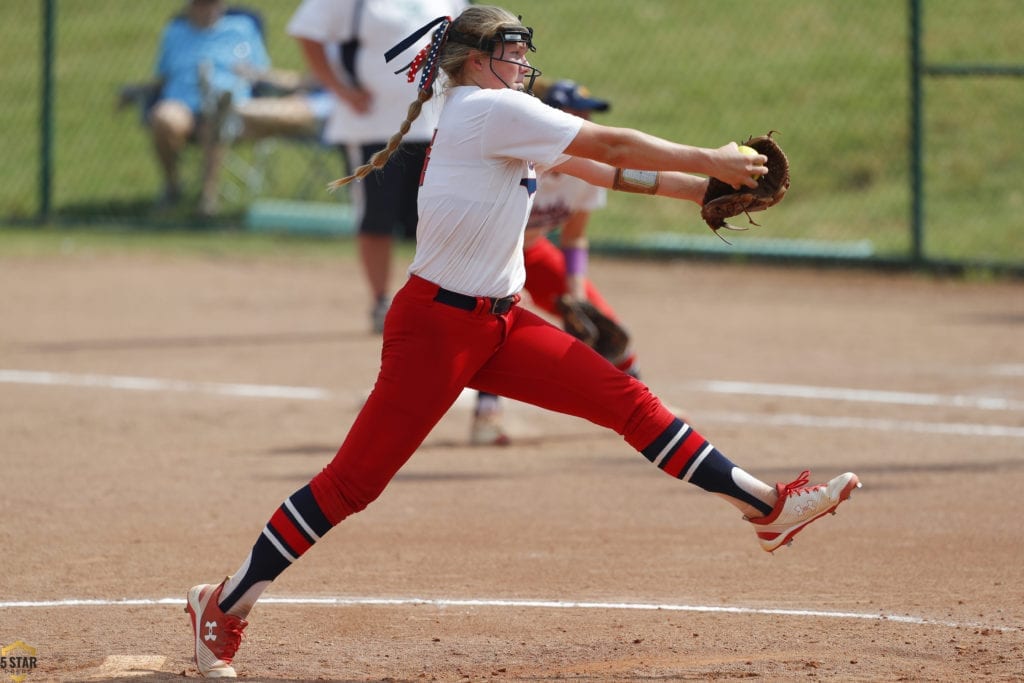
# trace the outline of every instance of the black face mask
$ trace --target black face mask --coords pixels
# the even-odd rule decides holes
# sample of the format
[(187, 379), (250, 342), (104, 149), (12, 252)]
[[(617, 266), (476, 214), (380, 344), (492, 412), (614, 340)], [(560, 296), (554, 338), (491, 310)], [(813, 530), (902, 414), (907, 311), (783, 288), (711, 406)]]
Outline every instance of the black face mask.
[[(453, 29), (449, 30), (448, 39), (454, 42), (469, 46), (490, 54), (491, 66), (491, 72), (507, 87), (512, 88), (511, 84), (507, 83), (494, 71), (493, 62), (496, 61), (514, 64), (518, 67), (529, 70), (524, 79), (525, 91), (531, 94), (535, 81), (542, 73), (538, 68), (503, 58), (506, 44), (524, 43), (530, 51), (536, 52), (536, 48), (533, 43), (533, 28), (523, 26), (516, 26), (500, 29), (493, 37), (476, 39)], [(499, 45), (501, 48), (500, 55), (495, 58), (494, 53)]]
[[(385, 53), (385, 62), (390, 62), (436, 26), (440, 26), (435, 31), (430, 45), (422, 51), (414, 61), (395, 71), (396, 74), (408, 71), (411, 82), (416, 71), (423, 66), (420, 88), (428, 88), (433, 82), (439, 50), (447, 40), (477, 49), (489, 54), (491, 62), (490, 67), (492, 72), (506, 87), (513, 88), (494, 71), (493, 61), (507, 62), (530, 71), (526, 76), (525, 91), (531, 94), (536, 78), (543, 73), (533, 66), (526, 66), (514, 61), (504, 59), (505, 45), (509, 43), (524, 43), (530, 51), (537, 51), (532, 41), (533, 28), (523, 26), (513, 26), (501, 29), (491, 37), (478, 38), (461, 32), (453, 28), (449, 17), (438, 17), (398, 43)], [(501, 51), (499, 57), (493, 57), (495, 48), (500, 45)], [(426, 55), (426, 65), (420, 64)]]

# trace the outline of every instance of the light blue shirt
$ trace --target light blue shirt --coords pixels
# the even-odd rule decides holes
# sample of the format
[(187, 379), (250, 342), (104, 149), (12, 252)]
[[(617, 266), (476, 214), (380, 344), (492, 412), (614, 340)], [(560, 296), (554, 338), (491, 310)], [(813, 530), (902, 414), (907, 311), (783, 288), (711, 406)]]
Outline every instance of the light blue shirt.
[(199, 85), (199, 66), (206, 61), (211, 65), (211, 80), (214, 91), (231, 91), (236, 104), (252, 98), (251, 85), (234, 70), (240, 64), (245, 64), (254, 69), (261, 70), (269, 68), (270, 60), (258, 28), (252, 18), (244, 15), (224, 15), (212, 26), (206, 29), (198, 29), (183, 17), (174, 20), (164, 29), (157, 61), (156, 73), (165, 83), (161, 98), (184, 101), (195, 113), (201, 110), (201, 97)]

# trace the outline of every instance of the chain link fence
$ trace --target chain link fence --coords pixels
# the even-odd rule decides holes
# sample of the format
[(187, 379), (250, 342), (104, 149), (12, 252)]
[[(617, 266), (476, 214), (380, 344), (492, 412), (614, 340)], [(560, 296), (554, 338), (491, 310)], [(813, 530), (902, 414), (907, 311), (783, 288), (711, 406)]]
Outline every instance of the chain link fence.
[[(601, 0), (519, 0), (505, 4), (535, 28), (538, 51), (530, 57), (549, 77), (579, 80), (613, 107), (594, 119), (702, 146), (715, 146), (772, 130), (791, 158), (794, 186), (784, 202), (756, 219), (763, 225), (729, 237), (732, 247), (711, 236), (693, 205), (616, 193), (591, 220), (592, 242), (600, 248), (956, 264), (1024, 269), (1024, 167), (1016, 137), (1024, 110), (1024, 50), (1017, 31), (1024, 22), (1024, 5), (1018, 0), (966, 3), (955, 0), (791, 0), (785, 4), (739, 0), (648, 0), (640, 4)], [(154, 153), (137, 109), (116, 110), (119, 88), (151, 78), (160, 33), (167, 20), (182, 9), (182, 0), (12, 0), (0, 4), (5, 69), (0, 73), (5, 130), (4, 163), (0, 165), (0, 220), (121, 222), (143, 228), (192, 220), (187, 213), (169, 217), (153, 208), (161, 187)], [(246, 170), (227, 174), (226, 201), (218, 224), (244, 228), (252, 202), (276, 198), (315, 203), (331, 201), (323, 185), (343, 171), (337, 152), (286, 144), (240, 145), (233, 153)], [(276, 67), (302, 71), (302, 57), (284, 28), (297, 3), (293, 0), (247, 0), (243, 3), (264, 15), (269, 51)], [(47, 119), (43, 96), (46, 35), (53, 36), (52, 115)], [(912, 42), (915, 11), (920, 29), (919, 69), (914, 69)], [(52, 123), (51, 167), (46, 165), (45, 123)], [(199, 157), (184, 160), (198, 189)], [(914, 117), (914, 81), (920, 86), (920, 117)], [(48, 8), (55, 16), (51, 34), (45, 28)], [(921, 203), (914, 207), (914, 181), (919, 182)], [(956, 73), (960, 64), (986, 67)]]

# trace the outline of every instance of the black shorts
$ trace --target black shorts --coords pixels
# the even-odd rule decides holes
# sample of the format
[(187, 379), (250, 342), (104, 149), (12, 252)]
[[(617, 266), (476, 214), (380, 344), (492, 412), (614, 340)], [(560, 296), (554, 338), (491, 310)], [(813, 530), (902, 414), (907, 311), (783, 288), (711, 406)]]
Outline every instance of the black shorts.
[[(418, 216), (417, 195), (428, 144), (424, 143), (402, 143), (382, 169), (370, 173), (360, 183), (363, 196), (362, 219), (358, 227), (359, 234), (390, 236), (411, 240), (415, 239)], [(384, 142), (359, 146), (360, 164), (366, 164), (373, 154), (385, 147)], [(346, 148), (342, 146), (341, 151), (351, 172), (355, 167), (350, 164)]]

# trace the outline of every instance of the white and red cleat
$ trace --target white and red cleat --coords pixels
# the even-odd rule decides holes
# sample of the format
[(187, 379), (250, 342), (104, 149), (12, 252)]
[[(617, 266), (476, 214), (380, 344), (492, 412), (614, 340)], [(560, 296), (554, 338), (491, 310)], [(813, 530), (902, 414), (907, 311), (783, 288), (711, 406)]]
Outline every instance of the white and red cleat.
[(829, 513), (834, 514), (839, 504), (849, 498), (855, 489), (860, 488), (861, 484), (856, 474), (848, 472), (838, 476), (826, 483), (808, 487), (810, 471), (805, 471), (795, 480), (787, 484), (777, 484), (778, 499), (772, 512), (766, 516), (747, 520), (755, 526), (755, 531), (762, 548), (770, 553), (782, 546), (790, 544), (794, 536), (812, 522)]
[(207, 678), (236, 678), (236, 671), (230, 664), (241, 642), (243, 631), (249, 622), (222, 612), (218, 603), (225, 582), (218, 585), (202, 584), (192, 587), (187, 594), (187, 603), (185, 611), (189, 614), (195, 639), (195, 661), (200, 674)]

